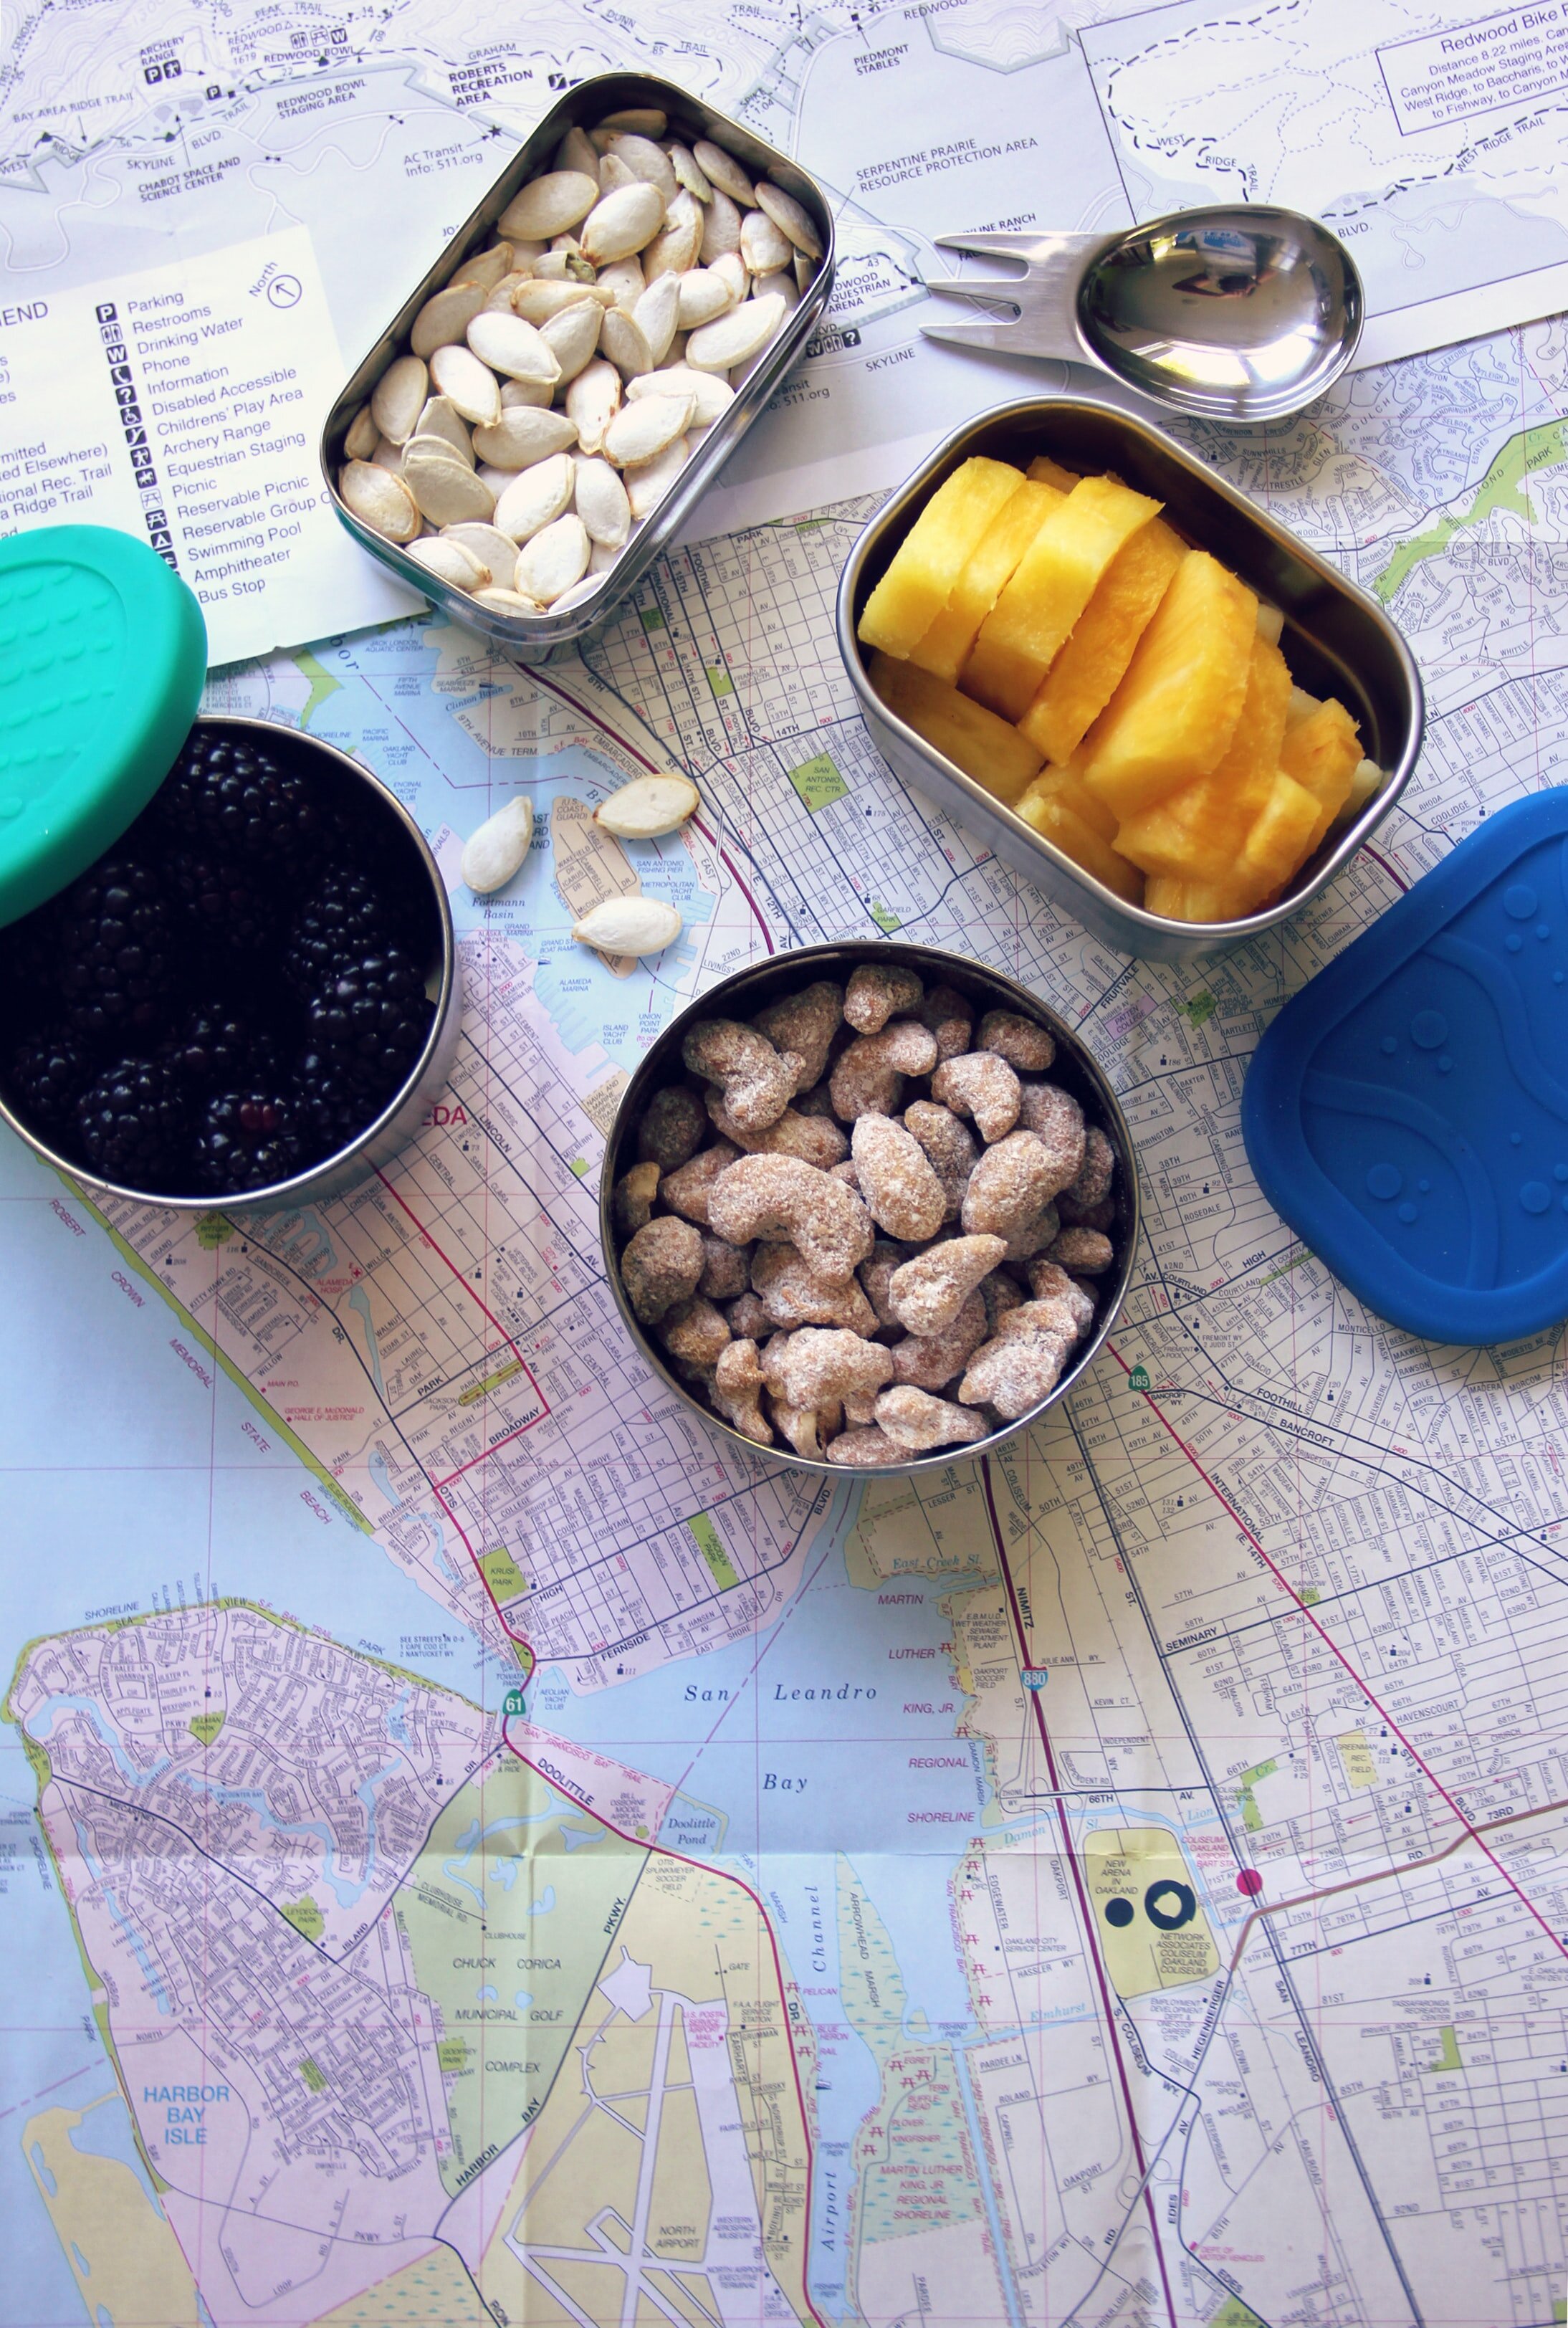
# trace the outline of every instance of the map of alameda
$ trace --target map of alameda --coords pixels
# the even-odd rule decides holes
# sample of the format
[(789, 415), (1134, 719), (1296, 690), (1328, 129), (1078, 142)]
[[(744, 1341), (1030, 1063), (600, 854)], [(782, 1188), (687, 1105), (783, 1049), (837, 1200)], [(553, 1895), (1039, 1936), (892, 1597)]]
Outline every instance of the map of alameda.
[[(99, 1209), (8, 1148), (1, 1221), (13, 1336), (0, 1912), (13, 1999), (0, 2074), (8, 2320), (40, 2323), (753, 2324), (1200, 2323), (1545, 2323), (1563, 2299), (1568, 1986), (1562, 1337), (1470, 1353), (1415, 1345), (1359, 1311), (1264, 1206), (1244, 1164), (1237, 1096), (1257, 1033), (1283, 998), (1490, 809), (1554, 777), (1563, 759), (1568, 344), (1556, 323), (1361, 377), (1262, 445), (1199, 428), (1193, 440), (1387, 602), (1420, 652), (1432, 718), (1417, 784), (1345, 881), (1270, 942), (1178, 971), (1107, 954), (890, 778), (858, 724), (831, 639), (832, 589), (866, 501), (682, 550), (579, 660), (525, 677), (429, 617), (231, 671), (211, 699), (331, 737), (376, 765), (419, 815), (452, 885), (469, 999), (459, 1064), (414, 1147), (347, 1200), (286, 1216)], [(1000, 1459), (905, 1479), (822, 1483), (720, 1445), (647, 1377), (616, 1325), (599, 1263), (595, 1200), (606, 1127), (643, 1045), (686, 997), (767, 949), (874, 927), (960, 949), (1017, 973), (1082, 1029), (1115, 1079), (1137, 1140), (1148, 1229), (1131, 1302), (1088, 1381)], [(627, 976), (571, 943), (569, 890), (633, 878), (683, 911), (680, 947)], [(686, 768), (704, 803), (687, 833), (586, 865), (587, 813), (648, 763)], [(456, 880), (462, 838), (520, 786), (539, 812), (528, 867), (485, 905)]]

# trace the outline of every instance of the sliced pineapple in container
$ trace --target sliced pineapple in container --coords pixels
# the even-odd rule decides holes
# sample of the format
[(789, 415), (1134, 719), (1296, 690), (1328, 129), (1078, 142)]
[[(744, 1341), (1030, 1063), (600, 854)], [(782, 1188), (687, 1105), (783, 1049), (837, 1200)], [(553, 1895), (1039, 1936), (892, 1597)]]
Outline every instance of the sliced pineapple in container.
[(934, 494), (904, 540), (861, 614), (857, 634), (864, 643), (895, 656), (906, 657), (940, 612), (953, 581), (999, 512), (1024, 480), (1018, 468), (981, 455), (964, 461)]
[(1068, 762), (1123, 678), (1137, 645), (1186, 553), (1181, 540), (1160, 518), (1140, 528), (1115, 557), (1019, 721), (1022, 731), (1055, 765)]
[(1315, 798), (1319, 813), (1306, 855), (1318, 845), (1349, 797), (1363, 756), (1356, 722), (1338, 699), (1329, 698), (1288, 730), (1281, 753), (1281, 767)]
[(981, 627), (1047, 518), (1064, 503), (1066, 493), (1047, 483), (1024, 481), (1002, 506), (958, 576), (941, 611), (911, 652), (909, 660), (950, 684), (955, 684)]
[(960, 679), (964, 690), (1009, 720), (1019, 720), (1109, 566), (1131, 536), (1157, 515), (1161, 504), (1105, 475), (1082, 479), (1039, 531), (981, 628)]
[(1032, 785), (1017, 804), (1017, 812), (1037, 832), (1052, 842), (1081, 868), (1125, 901), (1134, 905), (1143, 902), (1143, 874), (1118, 852), (1106, 839), (1055, 789), (1038, 790)]
[(1085, 780), (1123, 820), (1215, 767), (1227, 749), (1242, 710), (1256, 629), (1257, 597), (1237, 578), (1206, 551), (1191, 551), (1184, 558), (1133, 655), (1125, 677), (1086, 741)]
[(1040, 754), (1012, 727), (915, 664), (878, 652), (871, 659), (869, 674), (872, 687), (887, 709), (916, 731), (925, 741), (1004, 803), (1012, 804), (1041, 766)]
[(1225, 881), (1249, 830), (1263, 808), (1279, 769), (1291, 684), (1289, 670), (1279, 649), (1254, 634), (1242, 709), (1229, 746), (1215, 769), (1122, 821), (1114, 837), (1118, 850), (1147, 871), (1208, 881)]

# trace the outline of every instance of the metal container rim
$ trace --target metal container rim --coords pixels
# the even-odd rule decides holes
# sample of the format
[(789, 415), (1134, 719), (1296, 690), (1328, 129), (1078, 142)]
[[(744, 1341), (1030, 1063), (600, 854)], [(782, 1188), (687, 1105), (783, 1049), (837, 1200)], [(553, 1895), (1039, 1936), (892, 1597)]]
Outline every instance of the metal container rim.
[[(991, 407), (954, 427), (863, 526), (844, 563), (837, 597), (836, 623), (840, 656), (863, 716), (886, 722), (915, 756), (1010, 825), (1074, 884), (1093, 897), (1104, 916), (1154, 936), (1212, 942), (1204, 950), (1216, 951), (1278, 926), (1318, 896), (1383, 822), (1409, 784), (1422, 748), (1425, 697), (1418, 668), (1404, 636), (1370, 594), (1159, 427), (1101, 398), (1074, 393), (1017, 399)], [(1012, 808), (929, 745), (876, 695), (865, 669), (855, 628), (855, 601), (863, 570), (883, 538), (947, 461), (978, 434), (1001, 425), (1019, 425), (1061, 411), (1083, 411), (1137, 433), (1232, 506), (1240, 517), (1364, 613), (1385, 637), (1410, 692), (1412, 718), (1403, 749), (1386, 781), (1339, 837), (1311, 878), (1271, 906), (1229, 922), (1180, 922), (1123, 900), (1022, 820)]]
[(542, 152), (591, 108), (585, 102), (595, 91), (614, 92), (624, 104), (638, 93), (658, 96), (671, 117), (678, 110), (703, 118), (702, 136), (720, 129), (766, 157), (768, 169), (801, 182), (813, 199), (824, 249), (815, 274), (752, 376), (761, 386), (756, 400), (747, 397), (751, 380), (737, 390), (736, 402), (720, 416), (664, 498), (605, 579), (606, 587), (563, 613), (516, 617), (483, 607), (408, 556), (404, 548), (376, 533), (344, 505), (328, 446), (347, 401), (349, 387), (374, 362), (383, 342), (393, 336), (390, 324), (353, 366), (326, 412), (317, 448), (320, 470), (336, 517), (356, 541), (408, 587), (497, 647), (541, 659), (600, 627), (634, 591), (717, 477), (763, 410), (762, 390), (769, 397), (818, 325), (831, 295), (836, 269), (835, 213), (831, 201), (812, 173), (741, 122), (659, 75), (617, 70), (591, 76), (562, 94), (520, 142), (517, 151), (489, 183), (472, 211), (443, 243), (432, 264), (395, 312), (395, 325), (450, 277), (455, 251), (464, 252), (493, 230), (501, 208), (494, 194), (533, 147)]
[(186, 1214), (285, 1208), (291, 1200), (312, 1202), (327, 1173), (336, 1181), (370, 1149), (419, 1083), (440, 1045), (457, 974), (455, 937), (447, 891), (425, 835), (411, 814), (379, 774), (329, 741), (250, 714), (198, 713), (190, 732), (204, 727), (240, 728), (274, 739), (283, 737), (323, 755), (371, 789), (380, 805), (393, 812), (416, 848), (437, 906), (441, 941), (441, 973), (429, 1033), (411, 1070), (374, 1120), (348, 1144), (286, 1179), (236, 1195), (179, 1196), (140, 1189), (114, 1181), (57, 1152), (19, 1116), (0, 1090), (0, 1117), (43, 1162), (71, 1181), (98, 1195)]
[[(710, 1429), (720, 1432), (754, 1459), (838, 1479), (897, 1477), (944, 1469), (997, 1450), (1033, 1425), (1073, 1389), (1103, 1347), (1130, 1291), (1140, 1237), (1141, 1208), (1135, 1149), (1127, 1119), (1107, 1074), (1082, 1037), (1058, 1012), (1015, 979), (986, 963), (934, 946), (865, 939), (845, 939), (781, 951), (731, 973), (677, 1011), (639, 1063), (621, 1097), (601, 1164), (599, 1217), (601, 1246), (611, 1294), (628, 1336), (655, 1376)], [(632, 1310), (621, 1281), (612, 1209), (621, 1142), (649, 1096), (648, 1085), (671, 1071), (671, 1057), (690, 1025), (703, 1017), (726, 1015), (720, 1006), (787, 966), (804, 981), (859, 962), (902, 962), (920, 971), (928, 986), (963, 979), (991, 988), (1000, 1007), (1013, 1008), (1047, 1029), (1093, 1090), (1125, 1174), (1125, 1249), (1111, 1292), (1097, 1314), (1094, 1327), (1052, 1391), (1023, 1416), (975, 1444), (915, 1455), (900, 1463), (858, 1468), (801, 1456), (787, 1447), (761, 1447), (695, 1396), (680, 1379)]]

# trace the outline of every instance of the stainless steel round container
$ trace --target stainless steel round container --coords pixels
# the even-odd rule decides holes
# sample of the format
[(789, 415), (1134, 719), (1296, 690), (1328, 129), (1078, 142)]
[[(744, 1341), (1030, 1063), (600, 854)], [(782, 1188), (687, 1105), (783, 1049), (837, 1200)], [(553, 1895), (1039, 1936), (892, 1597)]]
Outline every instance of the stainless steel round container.
[[(888, 1476), (934, 1470), (995, 1450), (1036, 1422), (1071, 1389), (1102, 1348), (1126, 1295), (1137, 1247), (1141, 1210), (1130, 1130), (1113, 1090), (1093, 1055), (1071, 1028), (1028, 990), (1000, 972), (945, 950), (885, 941), (847, 941), (784, 952), (725, 978), (681, 1010), (653, 1043), (624, 1092), (606, 1145), (600, 1185), (600, 1232), (609, 1285), (626, 1332), (658, 1381), (714, 1430), (754, 1455), (832, 1478)], [(785, 1445), (767, 1449), (746, 1438), (691, 1393), (633, 1312), (621, 1281), (612, 1211), (614, 1186), (634, 1158), (636, 1126), (656, 1090), (686, 1079), (681, 1049), (687, 1030), (699, 1019), (726, 1017), (746, 1022), (766, 1005), (824, 978), (842, 983), (858, 965), (869, 962), (906, 966), (918, 973), (927, 989), (948, 984), (982, 1010), (1002, 1008), (1031, 1019), (1049, 1031), (1058, 1052), (1048, 1078), (1071, 1091), (1108, 1137), (1118, 1157), (1115, 1267), (1101, 1281), (1102, 1300), (1092, 1332), (1074, 1354), (1056, 1388), (1026, 1414), (975, 1444), (912, 1456), (902, 1463), (862, 1469), (803, 1457)]]
[(423, 833), (406, 808), (374, 774), (331, 744), (268, 721), (242, 716), (215, 715), (198, 718), (192, 729), (239, 734), (277, 748), (285, 742), (304, 765), (315, 762), (333, 773), (331, 782), (362, 786), (373, 799), (375, 812), (400, 825), (428, 888), (438, 935), (427, 965), (427, 988), (435, 1004), (431, 1029), (418, 1061), (395, 1096), (348, 1146), (288, 1179), (230, 1197), (208, 1193), (185, 1196), (147, 1191), (107, 1180), (51, 1146), (0, 1093), (0, 1116), (42, 1160), (92, 1192), (187, 1212), (209, 1212), (229, 1206), (247, 1212), (284, 1210), (337, 1197), (386, 1163), (412, 1139), (427, 1109), (447, 1082), (457, 1044), (461, 1014), (460, 969), (446, 889)]

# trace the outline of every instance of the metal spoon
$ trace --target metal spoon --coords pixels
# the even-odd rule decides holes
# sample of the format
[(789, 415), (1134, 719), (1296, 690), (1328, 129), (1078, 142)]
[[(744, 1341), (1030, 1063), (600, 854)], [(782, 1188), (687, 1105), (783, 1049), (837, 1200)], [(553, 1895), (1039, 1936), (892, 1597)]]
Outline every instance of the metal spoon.
[(1349, 363), (1361, 335), (1365, 302), (1357, 269), (1338, 239), (1319, 222), (1285, 209), (1244, 205), (1186, 211), (1113, 234), (991, 232), (938, 237), (940, 249), (1022, 262), (1021, 277), (930, 281), (927, 290), (1013, 311), (945, 327), (924, 326), (925, 336), (960, 346), (1087, 363), (1109, 372), (1152, 399), (1184, 412), (1239, 423), (1267, 421), (1296, 412), (1318, 398)]

